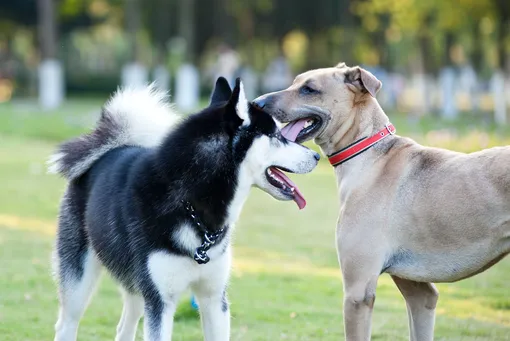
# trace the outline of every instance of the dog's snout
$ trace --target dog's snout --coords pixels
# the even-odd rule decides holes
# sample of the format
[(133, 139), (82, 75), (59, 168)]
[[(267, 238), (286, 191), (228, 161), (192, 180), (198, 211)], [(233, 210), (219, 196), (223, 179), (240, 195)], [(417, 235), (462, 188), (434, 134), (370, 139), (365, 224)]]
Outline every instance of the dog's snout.
[(315, 160), (319, 161), (320, 159), (320, 154), (316, 152), (314, 152), (314, 156)]
[(264, 108), (266, 104), (267, 96), (261, 96), (257, 98), (253, 101), (253, 104), (260, 109), (262, 109)]

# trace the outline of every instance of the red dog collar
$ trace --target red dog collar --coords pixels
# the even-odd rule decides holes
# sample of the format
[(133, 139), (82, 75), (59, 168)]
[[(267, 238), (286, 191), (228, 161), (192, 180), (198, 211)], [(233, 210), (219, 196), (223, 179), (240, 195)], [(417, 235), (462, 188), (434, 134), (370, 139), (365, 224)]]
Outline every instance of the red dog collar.
[(385, 138), (390, 135), (394, 135), (397, 129), (390, 123), (385, 125), (385, 128), (381, 130), (377, 133), (369, 138), (365, 137), (355, 142), (341, 150), (329, 156), (329, 161), (331, 165), (336, 166), (341, 164), (360, 154), (368, 149), (381, 140)]

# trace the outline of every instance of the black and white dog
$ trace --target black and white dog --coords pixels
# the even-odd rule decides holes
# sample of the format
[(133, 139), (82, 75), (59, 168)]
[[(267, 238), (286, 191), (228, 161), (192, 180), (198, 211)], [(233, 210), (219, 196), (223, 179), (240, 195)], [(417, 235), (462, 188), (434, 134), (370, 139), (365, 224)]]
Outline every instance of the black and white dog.
[(281, 170), (297, 173), (309, 173), (317, 164), (319, 157), (317, 153), (284, 138), (272, 117), (253, 106), (246, 99), (240, 79), (232, 91), (225, 79), (219, 78), (208, 108), (179, 122), (177, 115), (173, 114), (163, 94), (150, 87), (141, 90), (127, 89), (118, 91), (104, 107), (96, 129), (89, 134), (64, 143), (51, 159), (51, 170), (64, 176), (70, 182), (61, 204), (55, 255), (56, 274), (59, 282), (60, 308), (55, 340), (62, 341), (76, 340), (79, 321), (93, 292), (102, 267), (106, 268), (121, 285), (124, 301), (122, 315), (117, 328), (116, 341), (134, 341), (139, 318), (144, 314), (144, 340), (171, 340), (174, 313), (180, 294), (188, 288), (192, 289), (199, 302), (203, 330), (206, 341), (224, 341), (229, 339), (230, 315), (225, 292), (231, 264), (230, 235), (251, 187), (257, 186), (279, 200), (295, 200), (300, 209), (306, 204), (300, 192)]

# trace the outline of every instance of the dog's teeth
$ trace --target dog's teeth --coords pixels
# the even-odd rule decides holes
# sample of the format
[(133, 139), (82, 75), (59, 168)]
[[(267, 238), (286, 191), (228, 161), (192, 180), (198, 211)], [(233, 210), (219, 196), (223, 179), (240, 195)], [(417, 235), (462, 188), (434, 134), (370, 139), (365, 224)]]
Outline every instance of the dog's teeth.
[(296, 190), (294, 189), (296, 188), (292, 187), (290, 188), (291, 192), (294, 192)]
[(312, 125), (313, 123), (313, 119), (309, 119), (309, 121), (308, 119), (304, 125), (304, 128), (306, 128)]

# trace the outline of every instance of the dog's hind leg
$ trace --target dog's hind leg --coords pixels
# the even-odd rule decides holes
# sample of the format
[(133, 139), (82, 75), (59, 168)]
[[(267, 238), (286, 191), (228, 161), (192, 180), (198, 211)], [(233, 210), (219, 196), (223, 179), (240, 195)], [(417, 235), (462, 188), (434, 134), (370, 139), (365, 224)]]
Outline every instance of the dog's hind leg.
[(60, 306), (58, 320), (55, 326), (55, 341), (71, 341), (76, 340), (79, 321), (88, 304), (100, 276), (101, 265), (88, 241), (81, 213), (81, 205), (73, 201), (70, 192), (74, 189), (70, 188), (68, 193), (62, 202), (59, 220), (59, 226), (54, 257), (55, 272), (58, 281)]
[(121, 318), (117, 327), (117, 335), (115, 341), (134, 341), (138, 325), (140, 319), (143, 314), (144, 304), (143, 297), (136, 295), (123, 291), (124, 304)]
[(79, 322), (84, 312), (93, 293), (99, 278), (101, 266), (93, 251), (89, 249), (83, 255), (82, 271), (78, 276), (74, 276), (70, 273), (64, 274), (73, 270), (66, 268), (69, 265), (62, 265), (65, 260), (61, 259), (60, 271), (64, 273), (60, 276), (59, 289), (59, 299), (60, 303), (59, 316), (55, 328), (56, 332), (55, 341), (69, 341), (76, 340)]
[(435, 286), (431, 283), (424, 283), (407, 280), (394, 276), (392, 278), (404, 297), (406, 302), (409, 319), (410, 341), (429, 341), (433, 340), (435, 317), (435, 310), (438, 299), (438, 292)]

